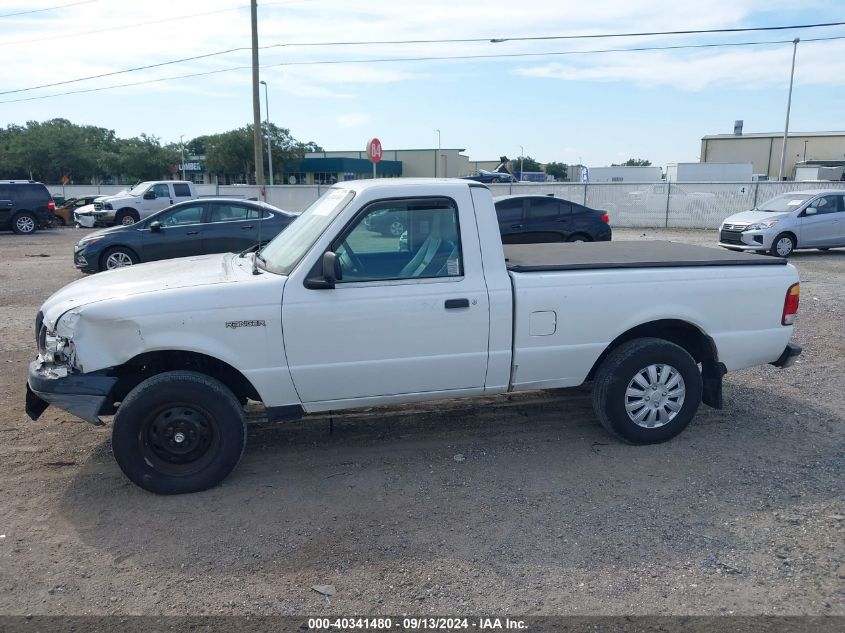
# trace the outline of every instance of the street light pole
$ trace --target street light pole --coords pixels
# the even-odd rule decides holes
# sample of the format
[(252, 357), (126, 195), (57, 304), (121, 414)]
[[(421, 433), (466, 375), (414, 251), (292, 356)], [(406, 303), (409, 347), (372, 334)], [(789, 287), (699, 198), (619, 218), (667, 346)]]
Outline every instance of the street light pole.
[(184, 166), (185, 168), (184, 153), (184, 146), (183, 139), (184, 135), (180, 135), (180, 150), (181, 166), (180, 164), (181, 170), (181, 178), (184, 182), (185, 178), (185, 171)]
[(794, 46), (793, 51), (792, 61), (788, 94), (788, 100), (786, 114), (785, 126), (782, 144), (782, 152), (778, 180), (783, 181), (783, 174), (785, 166), (785, 162), (789, 124), (794, 73), (797, 50), (797, 46), (801, 39), (797, 37), (793, 41)]
[(523, 175), (524, 147), (520, 145), (520, 176), (519, 180), (522, 181), (523, 179)]
[(270, 132), (269, 108), (268, 91), (268, 86), (266, 81), (262, 80), (260, 84), (264, 85), (265, 91), (265, 107), (266, 113), (267, 135), (266, 133), (269, 166), (269, 183), (272, 187), (274, 183), (274, 177), (272, 157), (271, 139)]
[(440, 160), (441, 148), (441, 132), (439, 129), (435, 129), (438, 138), (437, 147), (437, 154), (435, 162), (434, 177), (437, 178), (438, 176), (438, 164)]

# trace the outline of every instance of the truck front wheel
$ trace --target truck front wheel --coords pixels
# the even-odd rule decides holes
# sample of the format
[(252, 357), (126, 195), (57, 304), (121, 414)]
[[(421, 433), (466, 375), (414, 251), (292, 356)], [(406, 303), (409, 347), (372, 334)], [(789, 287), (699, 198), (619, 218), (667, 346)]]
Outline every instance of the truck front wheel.
[(676, 344), (657, 338), (638, 338), (620, 345), (607, 356), (596, 374), (593, 392), (593, 408), (602, 425), (610, 432), (631, 443), (638, 444), (650, 444), (666, 441), (676, 436), (690, 423), (698, 408), (702, 395), (702, 378), (696, 362), (688, 352)]
[(118, 211), (115, 216), (114, 223), (116, 225), (121, 225), (126, 226), (134, 224), (140, 220), (138, 213), (134, 209), (126, 208)]
[(243, 409), (231, 391), (219, 381), (198, 372), (186, 371), (170, 371), (151, 377), (134, 388), (119, 406), (115, 417), (112, 436), (113, 453), (120, 468), (129, 479), (146, 490), (159, 494), (177, 494), (201, 491), (217, 485), (235, 468), (243, 453), (246, 440), (246, 429)]

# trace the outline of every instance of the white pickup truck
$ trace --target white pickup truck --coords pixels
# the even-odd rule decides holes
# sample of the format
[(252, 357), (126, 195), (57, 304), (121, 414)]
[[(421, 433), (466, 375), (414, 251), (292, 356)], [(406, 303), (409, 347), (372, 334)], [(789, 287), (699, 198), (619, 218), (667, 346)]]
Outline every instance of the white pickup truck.
[[(790, 365), (801, 349), (789, 342), (798, 305), (798, 274), (785, 260), (672, 243), (636, 242), (502, 246), (491, 194), (484, 185), (463, 180), (384, 180), (344, 183), (333, 187), (259, 253), (213, 255), (157, 262), (111, 271), (74, 282), (47, 299), (35, 321), (39, 357), (30, 366), (25, 409), (34, 420), (51, 404), (98, 425), (102, 415), (113, 414), (113, 452), (124, 473), (139, 486), (156, 493), (183, 493), (213, 487), (233, 470), (245, 447), (244, 403), (262, 401), (272, 421), (314, 412), (572, 386), (593, 380), (595, 413), (605, 428), (631, 443), (662, 443), (686, 428), (701, 402), (720, 408), (723, 373), (758, 364)], [(367, 217), (398, 209), (408, 212), (406, 249), (400, 248), (399, 239), (369, 230)]]
[(138, 184), (130, 190), (95, 200), (93, 208), (78, 212), (74, 215), (76, 223), (89, 228), (98, 225), (131, 225), (147, 217), (155, 212), (166, 208), (176, 203), (198, 198), (198, 192), (194, 183), (186, 181), (146, 181)]

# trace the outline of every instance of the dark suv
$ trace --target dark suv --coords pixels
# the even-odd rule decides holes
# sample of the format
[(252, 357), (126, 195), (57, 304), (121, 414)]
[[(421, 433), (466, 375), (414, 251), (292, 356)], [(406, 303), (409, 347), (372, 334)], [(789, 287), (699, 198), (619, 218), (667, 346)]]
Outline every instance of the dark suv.
[(44, 184), (31, 181), (0, 180), (0, 230), (11, 230), (18, 234), (32, 234), (39, 228), (46, 228), (52, 223), (55, 204), (49, 192)]
[(604, 211), (592, 209), (576, 203), (549, 195), (516, 195), (494, 198), (497, 217), (503, 244), (521, 244), (547, 242), (610, 241), (612, 233), (608, 214)]

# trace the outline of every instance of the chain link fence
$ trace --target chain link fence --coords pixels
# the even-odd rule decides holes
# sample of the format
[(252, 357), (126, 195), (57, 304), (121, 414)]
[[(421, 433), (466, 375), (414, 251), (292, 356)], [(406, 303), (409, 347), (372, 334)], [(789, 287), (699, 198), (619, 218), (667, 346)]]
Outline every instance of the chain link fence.
[[(551, 195), (608, 212), (613, 226), (652, 228), (657, 227), (715, 229), (729, 216), (754, 207), (780, 194), (798, 190), (845, 189), (845, 182), (830, 181), (804, 182), (786, 181), (782, 182), (716, 183), (665, 182), (649, 183), (521, 183), (488, 185), (494, 196), (509, 195)], [(329, 187), (318, 185), (277, 185), (266, 187), (266, 202), (289, 211), (298, 212), (303, 210)], [(260, 187), (253, 185), (196, 185), (200, 196), (225, 196), (259, 199)], [(110, 195), (127, 188), (123, 186), (97, 186), (69, 185), (64, 188), (66, 197), (88, 195)], [(59, 193), (60, 187), (48, 187), (55, 193)]]

